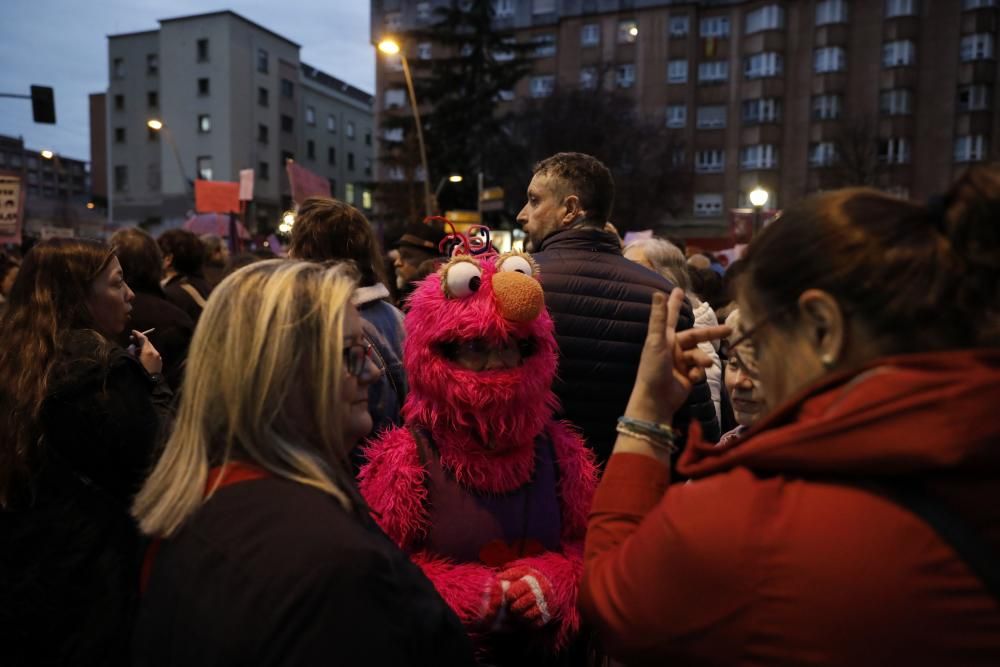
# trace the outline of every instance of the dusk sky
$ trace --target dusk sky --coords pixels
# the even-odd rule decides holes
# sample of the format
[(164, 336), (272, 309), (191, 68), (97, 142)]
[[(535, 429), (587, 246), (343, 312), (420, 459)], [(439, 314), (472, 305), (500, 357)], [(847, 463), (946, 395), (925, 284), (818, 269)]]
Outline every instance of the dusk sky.
[(88, 94), (107, 89), (107, 35), (157, 29), (157, 20), (229, 9), (301, 45), (300, 59), (368, 92), (374, 92), (374, 49), (369, 42), (369, 0), (231, 0), (226, 3), (198, 0), (2, 0), (0, 26), (0, 92), (28, 94), (31, 84), (52, 86), (55, 90), (57, 125), (34, 124), (29, 100), (0, 98), (0, 135), (22, 136), (28, 149), (49, 149), (72, 158), (90, 160)]

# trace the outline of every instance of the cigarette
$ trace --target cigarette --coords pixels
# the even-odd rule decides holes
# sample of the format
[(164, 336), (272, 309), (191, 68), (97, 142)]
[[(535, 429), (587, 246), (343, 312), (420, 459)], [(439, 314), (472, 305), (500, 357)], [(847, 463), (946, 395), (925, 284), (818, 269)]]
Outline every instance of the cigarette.
[(140, 332), (143, 336), (147, 336), (151, 333), (155, 331), (155, 328), (151, 328), (147, 330)]

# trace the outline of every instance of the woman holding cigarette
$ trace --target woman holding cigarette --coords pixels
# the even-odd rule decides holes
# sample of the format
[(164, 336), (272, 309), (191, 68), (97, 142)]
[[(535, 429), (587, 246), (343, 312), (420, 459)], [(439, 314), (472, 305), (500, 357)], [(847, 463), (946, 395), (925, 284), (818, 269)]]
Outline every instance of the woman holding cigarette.
[(4, 628), (4, 665), (43, 664), (112, 665), (125, 664), (135, 603), (140, 549), (138, 532), (127, 511), (147, 473), (171, 393), (160, 375), (162, 363), (157, 351), (141, 332), (133, 331), (131, 353), (113, 342), (128, 329), (133, 293), (128, 287), (113, 249), (93, 241), (54, 239), (37, 244), (25, 258), (0, 324), (0, 627)]

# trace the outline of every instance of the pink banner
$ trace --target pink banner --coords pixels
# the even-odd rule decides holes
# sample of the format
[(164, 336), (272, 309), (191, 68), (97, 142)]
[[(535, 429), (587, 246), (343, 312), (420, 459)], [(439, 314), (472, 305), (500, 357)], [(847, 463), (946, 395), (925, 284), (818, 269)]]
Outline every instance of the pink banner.
[(331, 197), (330, 183), (327, 179), (297, 164), (289, 159), (286, 163), (286, 169), (289, 181), (293, 201), (298, 205), (307, 198), (311, 196), (318, 196)]

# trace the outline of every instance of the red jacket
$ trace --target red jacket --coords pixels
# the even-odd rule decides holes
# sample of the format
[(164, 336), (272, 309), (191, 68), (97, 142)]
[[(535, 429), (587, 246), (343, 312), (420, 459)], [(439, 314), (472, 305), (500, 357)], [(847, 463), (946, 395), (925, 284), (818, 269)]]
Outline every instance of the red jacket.
[(830, 379), (803, 393), (763, 421), (743, 440), (722, 448), (691, 442), (677, 468), (693, 481), (668, 487), (669, 470), (651, 458), (627, 453), (612, 456), (594, 502), (587, 533), (581, 606), (613, 655), (641, 663), (717, 665), (772, 664), (805, 665), (1000, 665), (1000, 603), (926, 522), (893, 502), (849, 485), (813, 480), (826, 475), (914, 475), (930, 480), (934, 492), (978, 530), (1000, 558), (1000, 370), (1000, 349), (901, 356), (881, 360), (861, 373)]

